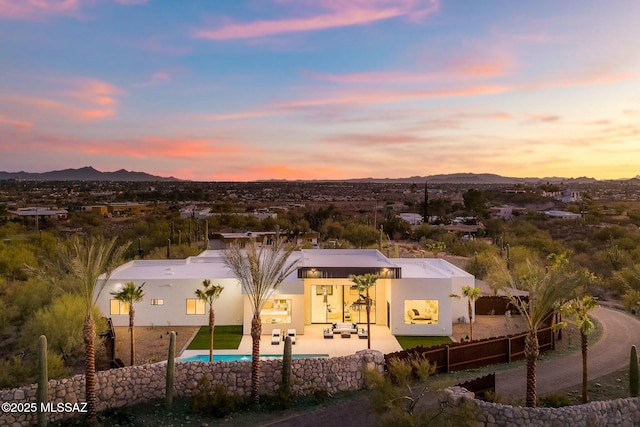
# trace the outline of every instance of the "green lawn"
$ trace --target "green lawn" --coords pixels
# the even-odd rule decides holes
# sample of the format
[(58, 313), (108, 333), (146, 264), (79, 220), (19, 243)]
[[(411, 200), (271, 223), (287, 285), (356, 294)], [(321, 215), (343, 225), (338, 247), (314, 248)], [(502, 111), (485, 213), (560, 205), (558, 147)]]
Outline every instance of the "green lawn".
[[(243, 329), (242, 325), (233, 325), (229, 326), (214, 326), (214, 350), (223, 350), (238, 349), (240, 342), (241, 342)], [(189, 350), (209, 350), (209, 326), (202, 326), (187, 348)]]
[(414, 348), (420, 346), (427, 347), (436, 346), (442, 344), (448, 344), (452, 342), (450, 338), (446, 336), (396, 336), (397, 341), (398, 341), (404, 350)]

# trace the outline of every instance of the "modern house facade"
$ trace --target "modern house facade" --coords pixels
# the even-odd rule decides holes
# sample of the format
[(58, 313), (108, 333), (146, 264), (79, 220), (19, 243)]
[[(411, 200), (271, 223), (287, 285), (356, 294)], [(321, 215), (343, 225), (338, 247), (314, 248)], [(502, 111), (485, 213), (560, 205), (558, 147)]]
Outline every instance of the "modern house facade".
[[(466, 301), (450, 297), (451, 293), (460, 295), (463, 286), (474, 286), (474, 277), (444, 260), (436, 258), (387, 258), (377, 250), (339, 249), (303, 249), (292, 254), (290, 260), (296, 263), (297, 268), (270, 297), (261, 313), (263, 334), (271, 334), (273, 329), (295, 329), (303, 335), (305, 325), (339, 323), (344, 322), (366, 324), (366, 312), (363, 297), (353, 285), (348, 276), (370, 273), (380, 276), (370, 293), (372, 300), (371, 323), (388, 327), (393, 335), (422, 335), (448, 336), (452, 334), (452, 324), (468, 316)], [(145, 299), (136, 305), (136, 326), (207, 325), (207, 306), (194, 295), (205, 279), (224, 288), (214, 306), (217, 325), (243, 325), (245, 334), (249, 334), (252, 314), (248, 300), (239, 282), (224, 263), (222, 251), (208, 250), (197, 256), (181, 260), (133, 260), (116, 269), (98, 297), (98, 307), (118, 326), (128, 326), (128, 307), (116, 300), (111, 293), (116, 292), (127, 282), (144, 283)]]

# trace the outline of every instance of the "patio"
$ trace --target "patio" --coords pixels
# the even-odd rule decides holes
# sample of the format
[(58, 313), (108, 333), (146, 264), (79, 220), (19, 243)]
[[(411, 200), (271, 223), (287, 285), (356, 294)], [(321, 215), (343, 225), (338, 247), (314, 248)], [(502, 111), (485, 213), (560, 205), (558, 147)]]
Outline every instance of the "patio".
[[(367, 339), (360, 339), (357, 334), (352, 334), (349, 339), (342, 338), (340, 334), (335, 334), (333, 339), (325, 339), (322, 331), (329, 325), (318, 324), (316, 325), (305, 325), (304, 334), (297, 330), (296, 344), (292, 346), (292, 354), (327, 354), (331, 357), (347, 356), (367, 348)], [(380, 351), (384, 354), (398, 351), (402, 349), (399, 343), (391, 333), (388, 327), (371, 325), (371, 348)], [(262, 335), (260, 343), (260, 354), (282, 354), (284, 349), (283, 341), (276, 345), (271, 345), (271, 335)], [(251, 355), (252, 341), (250, 335), (244, 335), (237, 350), (216, 350), (215, 354), (223, 355), (234, 354)], [(185, 350), (179, 357), (184, 358), (199, 354), (209, 353), (202, 350)], [(358, 326), (362, 328), (363, 324)]]

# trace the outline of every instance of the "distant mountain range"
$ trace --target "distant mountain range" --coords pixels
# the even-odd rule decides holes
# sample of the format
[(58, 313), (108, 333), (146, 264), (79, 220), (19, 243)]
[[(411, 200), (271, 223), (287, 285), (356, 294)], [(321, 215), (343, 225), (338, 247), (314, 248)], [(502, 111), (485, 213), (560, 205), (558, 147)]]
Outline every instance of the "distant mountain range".
[(84, 167), (77, 169), (67, 169), (42, 173), (18, 172), (0, 172), (0, 180), (18, 179), (22, 180), (45, 181), (147, 181), (181, 181), (173, 177), (162, 177), (149, 174), (142, 172), (128, 171), (123, 169), (113, 172), (102, 172), (97, 170), (92, 167)]
[(407, 178), (387, 178), (383, 179), (375, 178), (368, 178), (353, 180), (350, 181), (385, 183), (383, 182), (410, 183), (420, 183), (425, 182), (436, 184), (514, 184), (537, 183), (545, 183), (584, 184), (597, 182), (596, 178), (582, 177), (575, 178), (553, 177), (527, 177), (523, 178), (511, 177), (505, 177), (500, 175), (484, 173), (480, 174), (472, 173), (456, 173), (452, 174), (444, 174), (425, 176), (414, 176)]
[[(586, 184), (598, 182), (595, 178), (583, 177), (574, 178), (552, 177), (545, 177), (541, 178), (533, 177), (524, 178), (506, 177), (495, 174), (456, 173), (425, 176), (414, 176), (406, 178), (367, 178), (343, 180), (347, 182), (378, 183), (422, 183), (427, 182), (431, 184), (502, 184), (549, 183), (570, 185), (575, 184)], [(123, 169), (113, 172), (101, 172), (89, 166), (77, 169), (67, 169), (42, 173), (18, 172), (0, 172), (0, 181), (14, 179), (38, 181), (134, 181), (138, 182), (147, 181), (152, 182), (165, 181), (183, 181), (177, 178), (156, 176), (142, 172), (128, 171)], [(620, 179), (614, 181), (628, 181), (640, 184), (640, 175), (630, 179)], [(266, 180), (262, 182), (275, 182), (287, 180)], [(330, 181), (332, 180), (313, 180), (317, 182)]]

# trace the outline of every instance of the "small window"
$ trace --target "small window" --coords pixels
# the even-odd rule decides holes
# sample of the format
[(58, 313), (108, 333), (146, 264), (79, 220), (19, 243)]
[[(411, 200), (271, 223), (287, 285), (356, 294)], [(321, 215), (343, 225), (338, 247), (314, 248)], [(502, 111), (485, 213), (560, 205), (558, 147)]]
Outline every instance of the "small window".
[(115, 299), (111, 299), (110, 302), (110, 314), (113, 315), (128, 315), (129, 311), (129, 304)]
[(152, 299), (151, 301), (151, 305), (164, 305), (164, 300), (162, 299)]
[(186, 315), (194, 315), (205, 314), (205, 301), (200, 299), (194, 298), (190, 298), (186, 300)]

